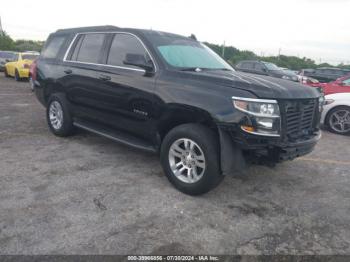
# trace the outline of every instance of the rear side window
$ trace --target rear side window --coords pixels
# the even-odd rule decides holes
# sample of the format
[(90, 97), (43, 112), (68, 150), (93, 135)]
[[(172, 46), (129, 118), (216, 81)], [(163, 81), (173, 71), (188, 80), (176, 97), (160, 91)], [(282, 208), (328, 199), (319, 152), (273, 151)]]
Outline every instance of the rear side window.
[[(125, 68), (124, 59), (125, 61), (126, 54), (135, 54), (142, 55), (145, 57), (146, 61), (150, 60), (150, 59), (145, 49), (139, 40), (135, 37), (131, 35), (127, 34), (115, 34), (114, 38), (113, 39), (108, 57), (107, 62), (108, 65), (120, 66), (124, 66)], [(135, 67), (129, 65), (126, 67)]]
[(258, 71), (263, 71), (264, 67), (261, 63), (254, 63), (254, 69)]
[(43, 51), (41, 55), (42, 57), (47, 58), (56, 58), (65, 40), (65, 37), (63, 36), (55, 36), (53, 37), (52, 37), (47, 45)]
[(244, 65), (244, 69), (246, 69), (250, 70), (254, 69), (254, 62), (245, 62)]
[(73, 60), (81, 62), (94, 63), (98, 63), (99, 61), (100, 56), (105, 37), (105, 34), (101, 34), (95, 33), (97, 34), (88, 34), (80, 36), (77, 40), (78, 42), (76, 43), (74, 51), (73, 51), (71, 60)]

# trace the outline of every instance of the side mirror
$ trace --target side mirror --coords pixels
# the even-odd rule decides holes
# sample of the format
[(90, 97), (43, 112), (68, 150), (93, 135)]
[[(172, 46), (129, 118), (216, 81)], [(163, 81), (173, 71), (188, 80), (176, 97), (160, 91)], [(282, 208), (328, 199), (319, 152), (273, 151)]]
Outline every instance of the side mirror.
[(139, 67), (145, 69), (147, 73), (152, 72), (153, 72), (154, 69), (153, 64), (145, 59), (144, 55), (140, 54), (134, 54), (128, 53), (130, 54), (126, 54), (125, 60), (122, 62), (126, 65), (131, 65)]

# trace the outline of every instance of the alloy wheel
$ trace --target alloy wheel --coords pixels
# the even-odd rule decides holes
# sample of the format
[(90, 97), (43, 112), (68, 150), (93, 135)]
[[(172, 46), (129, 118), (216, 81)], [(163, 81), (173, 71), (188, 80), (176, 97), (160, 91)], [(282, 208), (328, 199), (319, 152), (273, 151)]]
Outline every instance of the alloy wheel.
[(329, 122), (331, 128), (337, 132), (342, 133), (346, 133), (350, 131), (350, 111), (345, 109), (341, 109), (343, 110), (338, 110), (334, 112), (330, 115)]
[(169, 161), (170, 167), (174, 175), (180, 180), (185, 183), (193, 183), (197, 182), (202, 178), (206, 168), (206, 162), (204, 154), (202, 150), (199, 145), (192, 140), (186, 138), (182, 138), (175, 141), (171, 146), (169, 150)]
[(57, 101), (53, 101), (50, 105), (49, 112), (49, 116), (50, 122), (53, 128), (57, 130), (61, 128), (63, 124), (63, 110), (61, 104)]

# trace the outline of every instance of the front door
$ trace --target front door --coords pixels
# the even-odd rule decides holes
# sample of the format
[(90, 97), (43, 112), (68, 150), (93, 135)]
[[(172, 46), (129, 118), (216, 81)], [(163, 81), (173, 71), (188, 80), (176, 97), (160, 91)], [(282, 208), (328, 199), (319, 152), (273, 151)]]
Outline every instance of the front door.
[(123, 130), (146, 139), (155, 139), (154, 109), (153, 108), (154, 104), (155, 72), (147, 74), (145, 70), (139, 67), (125, 64), (126, 54), (141, 55), (154, 66), (154, 62), (151, 61), (151, 57), (139, 38), (129, 33), (116, 33), (109, 36), (109, 43), (106, 48), (105, 56), (104, 60), (97, 73), (97, 78), (98, 84), (94, 87), (96, 88), (95, 105), (103, 116), (101, 119), (104, 123), (114, 128)]

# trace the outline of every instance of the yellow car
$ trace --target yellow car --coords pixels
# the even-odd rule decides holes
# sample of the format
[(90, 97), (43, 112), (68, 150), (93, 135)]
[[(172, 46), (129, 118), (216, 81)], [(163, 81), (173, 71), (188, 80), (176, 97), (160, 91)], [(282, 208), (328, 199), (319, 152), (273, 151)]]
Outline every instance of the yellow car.
[(39, 55), (38, 53), (30, 52), (25, 52), (21, 53), (16, 53), (13, 59), (7, 63), (5, 65), (4, 73), (6, 77), (14, 77), (16, 81), (19, 81), (24, 78), (29, 78), (29, 72), (30, 66), (32, 63)]

